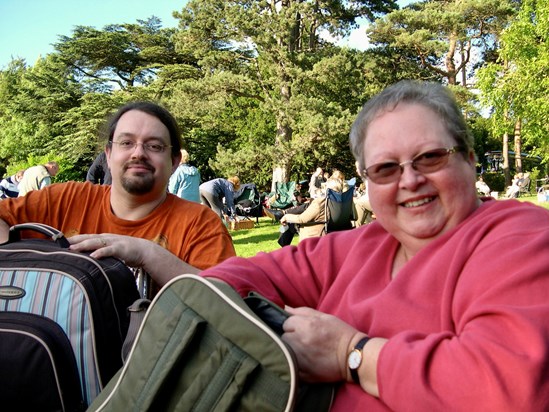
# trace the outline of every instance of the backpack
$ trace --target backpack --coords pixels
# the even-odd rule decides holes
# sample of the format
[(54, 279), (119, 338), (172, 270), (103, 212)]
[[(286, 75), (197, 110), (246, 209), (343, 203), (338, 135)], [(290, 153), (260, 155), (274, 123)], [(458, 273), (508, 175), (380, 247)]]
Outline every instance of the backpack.
[(259, 411), (263, 412), (296, 410), (321, 412), (329, 410), (334, 396), (334, 384), (299, 384), (298, 379), (297, 364), (290, 348), (278, 337), (282, 332), (282, 324), (288, 314), (259, 295), (252, 294), (244, 300), (227, 284), (192, 275), (180, 275), (165, 285), (149, 307), (125, 365), (92, 404), (89, 411), (114, 412), (123, 411)]
[[(10, 229), (8, 242), (0, 245), (0, 387), (3, 410), (78, 411), (86, 408), (123, 364), (121, 352), (128, 330), (130, 320), (127, 308), (140, 298), (133, 272), (116, 258), (94, 259), (86, 253), (74, 252), (68, 249), (69, 243), (61, 232), (46, 225), (29, 223), (14, 226)], [(51, 240), (34, 238), (21, 240), (21, 233), (28, 230), (48, 236)]]

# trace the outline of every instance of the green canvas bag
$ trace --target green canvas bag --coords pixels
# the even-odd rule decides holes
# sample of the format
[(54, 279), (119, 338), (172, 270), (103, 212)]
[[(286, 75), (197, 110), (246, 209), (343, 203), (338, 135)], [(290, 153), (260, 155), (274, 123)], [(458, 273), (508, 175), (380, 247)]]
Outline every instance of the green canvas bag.
[(123, 411), (195, 411), (199, 412), (224, 411), (329, 411), (334, 395), (334, 386), (330, 384), (303, 385), (298, 382), (297, 365), (290, 349), (279, 337), (282, 332), (282, 323), (288, 314), (261, 296), (253, 294), (243, 300), (229, 285), (192, 275), (181, 275), (168, 283), (155, 298), (145, 316), (124, 366), (94, 401), (88, 411), (116, 412)]

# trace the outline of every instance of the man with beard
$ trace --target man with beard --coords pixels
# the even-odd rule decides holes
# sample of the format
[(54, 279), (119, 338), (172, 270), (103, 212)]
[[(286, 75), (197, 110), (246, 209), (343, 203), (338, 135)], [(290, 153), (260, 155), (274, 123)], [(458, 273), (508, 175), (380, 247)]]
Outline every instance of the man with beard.
[(209, 208), (194, 202), (187, 201), (167, 192), (169, 178), (179, 164), (181, 155), (181, 136), (175, 120), (169, 112), (157, 104), (146, 102), (134, 102), (121, 107), (108, 123), (108, 139), (105, 149), (108, 164), (112, 177), (112, 185), (94, 185), (88, 182), (70, 182), (54, 184), (39, 191), (29, 192), (26, 197), (2, 201), (0, 207), (0, 242), (7, 240), (10, 226), (22, 222), (37, 222), (49, 225), (62, 231), (72, 244), (71, 249), (79, 251), (95, 250), (93, 257), (114, 256), (124, 260), (130, 266), (144, 268), (154, 279), (184, 273), (197, 273), (218, 263), (235, 254), (231, 238), (227, 230), (216, 215)]

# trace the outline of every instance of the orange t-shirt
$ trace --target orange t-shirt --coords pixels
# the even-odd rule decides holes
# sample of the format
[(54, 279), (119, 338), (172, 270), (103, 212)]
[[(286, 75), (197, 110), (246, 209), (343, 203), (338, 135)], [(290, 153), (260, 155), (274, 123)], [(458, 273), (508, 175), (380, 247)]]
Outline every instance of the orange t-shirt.
[(0, 204), (0, 217), (10, 226), (18, 223), (35, 222), (46, 224), (60, 230), (68, 237), (77, 234), (111, 233), (133, 236), (150, 240), (161, 245), (190, 265), (200, 269), (205, 269), (215, 265), (229, 257), (236, 256), (231, 237), (219, 217), (207, 207), (197, 203), (184, 200), (168, 193), (165, 201), (146, 217), (135, 221), (123, 220), (114, 215), (110, 206), (110, 185), (94, 185), (88, 182), (69, 182), (51, 185), (40, 190), (30, 192), (24, 197), (2, 200)]

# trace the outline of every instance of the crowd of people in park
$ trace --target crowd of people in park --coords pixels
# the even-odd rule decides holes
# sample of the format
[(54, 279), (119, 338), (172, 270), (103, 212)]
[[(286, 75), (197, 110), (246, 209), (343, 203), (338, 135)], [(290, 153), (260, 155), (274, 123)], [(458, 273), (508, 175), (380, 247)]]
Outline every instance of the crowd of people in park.
[(284, 322), (282, 338), (298, 359), (300, 379), (309, 382), (338, 382), (331, 411), (450, 410), (544, 411), (549, 409), (549, 378), (546, 372), (549, 361), (549, 211), (530, 203), (479, 197), (472, 135), (450, 89), (436, 83), (401, 81), (385, 89), (365, 103), (350, 129), (350, 145), (361, 182), (352, 186), (338, 170), (327, 177), (320, 166), (311, 176), (308, 194), (295, 193), (297, 209), (278, 211), (274, 217), (284, 225), (302, 224), (319, 218), (327, 189), (342, 193), (353, 189), (355, 211), (362, 210), (361, 223), (351, 230), (338, 231), (322, 236), (306, 236), (297, 244), (247, 258), (237, 257), (223, 217), (235, 215), (235, 195), (241, 184), (237, 175), (200, 183), (200, 173), (190, 165), (176, 120), (166, 109), (152, 102), (132, 102), (121, 107), (109, 120), (102, 168), (111, 174), (95, 181), (49, 184), (59, 169), (55, 162), (29, 168), (11, 181), (19, 191), (18, 196), (8, 196), (0, 202), (0, 242), (6, 242), (10, 226), (22, 222), (41, 222), (57, 228), (68, 237), (71, 251), (90, 252), (93, 258), (117, 257), (130, 266), (143, 268), (160, 288), (178, 275), (191, 273), (225, 282), (242, 295), (254, 290), (284, 308), (291, 316)]

